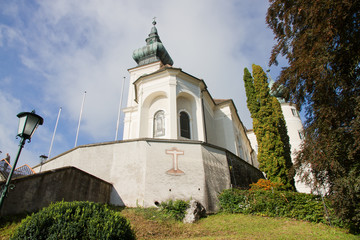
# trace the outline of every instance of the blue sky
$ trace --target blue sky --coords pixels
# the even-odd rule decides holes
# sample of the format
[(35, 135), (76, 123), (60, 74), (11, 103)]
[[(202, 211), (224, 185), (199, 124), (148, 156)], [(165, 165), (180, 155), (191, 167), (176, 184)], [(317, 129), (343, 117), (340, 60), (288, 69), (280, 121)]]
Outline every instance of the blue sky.
[[(84, 91), (87, 91), (83, 112), (78, 145), (114, 140), (121, 87), (123, 76), (129, 81), (127, 69), (137, 66), (131, 55), (134, 50), (143, 46), (152, 26), (152, 18), (156, 16), (157, 28), (162, 41), (174, 62), (174, 66), (205, 81), (213, 98), (233, 99), (237, 107), (240, 117), (247, 128), (252, 128), (252, 121), (246, 106), (246, 99), (243, 81), (243, 69), (254, 63), (266, 67), (274, 41), (272, 31), (265, 25), (265, 17), (268, 5), (268, 0), (196, 0), (155, 0), (151, 1), (139, 0), (64, 0), (36, 1), (30, 0), (4, 1), (0, 2), (0, 118), (0, 160), (9, 152), (14, 161), (20, 139), (16, 139), (18, 119), (16, 115), (20, 112), (34, 110), (44, 118), (44, 123), (33, 136), (32, 142), (26, 144), (19, 161), (19, 166), (26, 163), (33, 166), (39, 163), (39, 155), (48, 154), (59, 108), (62, 108), (51, 156), (55, 156), (74, 147), (79, 114)], [(281, 65), (271, 68), (271, 76), (276, 79)], [(125, 83), (123, 108), (126, 104), (128, 82)], [(118, 139), (122, 138), (122, 123)]]

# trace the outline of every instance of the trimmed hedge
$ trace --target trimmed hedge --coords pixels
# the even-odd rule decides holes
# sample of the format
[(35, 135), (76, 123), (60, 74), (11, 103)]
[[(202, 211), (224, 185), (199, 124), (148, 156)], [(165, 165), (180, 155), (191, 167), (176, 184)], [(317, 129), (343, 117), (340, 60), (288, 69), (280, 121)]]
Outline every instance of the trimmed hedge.
[(23, 239), (70, 239), (130, 239), (128, 240), (135, 239), (135, 234), (126, 218), (120, 215), (120, 213), (109, 209), (105, 205), (91, 202), (58, 202), (47, 207), (23, 220), (10, 239), (14, 240)]
[[(328, 224), (327, 215), (326, 215), (321, 197), (316, 195), (286, 191), (254, 191), (234, 189), (226, 189), (219, 196), (219, 200), (222, 211), (233, 213), (253, 214), (272, 217), (285, 217), (319, 223), (319, 222)], [(331, 217), (331, 224), (338, 226), (343, 226), (342, 222), (338, 219), (334, 217), (334, 212), (333, 208), (329, 207), (329, 202), (325, 200), (328, 212)]]

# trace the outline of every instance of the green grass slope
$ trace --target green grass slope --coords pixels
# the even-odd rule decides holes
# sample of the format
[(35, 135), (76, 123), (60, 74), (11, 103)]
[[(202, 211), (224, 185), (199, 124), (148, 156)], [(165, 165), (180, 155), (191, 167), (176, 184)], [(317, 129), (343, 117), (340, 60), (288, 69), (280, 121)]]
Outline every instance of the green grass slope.
[[(165, 218), (154, 209), (141, 209), (143, 208), (131, 209), (130, 208), (122, 210), (122, 214), (130, 220), (132, 226), (135, 230), (137, 239), (214, 239), (218, 240), (225, 239), (303, 239), (360, 239), (360, 236), (348, 234), (347, 230), (328, 226), (323, 224), (318, 224), (290, 219), (284, 218), (273, 218), (249, 215), (239, 214), (221, 213), (201, 219), (196, 224), (185, 224), (170, 218)], [(20, 218), (2, 220), (0, 227), (0, 239), (8, 239), (15, 228), (19, 224)]]
[(360, 239), (359, 236), (348, 234), (346, 229), (335, 228), (322, 224), (313, 223), (284, 218), (273, 218), (241, 214), (219, 213), (200, 220), (194, 224), (185, 224), (167, 219), (163, 219), (150, 210), (126, 209), (122, 212), (130, 221), (135, 230), (138, 239), (335, 239)]

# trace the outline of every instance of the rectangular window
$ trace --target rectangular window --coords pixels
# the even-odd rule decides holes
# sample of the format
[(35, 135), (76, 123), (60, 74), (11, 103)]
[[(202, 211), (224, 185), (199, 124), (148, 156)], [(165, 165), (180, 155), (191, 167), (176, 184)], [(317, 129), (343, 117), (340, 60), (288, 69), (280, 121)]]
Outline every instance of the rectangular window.
[(298, 116), (297, 111), (295, 108), (291, 108), (291, 109), (293, 116)]
[(304, 139), (304, 135), (302, 131), (298, 131), (299, 137), (302, 141)]

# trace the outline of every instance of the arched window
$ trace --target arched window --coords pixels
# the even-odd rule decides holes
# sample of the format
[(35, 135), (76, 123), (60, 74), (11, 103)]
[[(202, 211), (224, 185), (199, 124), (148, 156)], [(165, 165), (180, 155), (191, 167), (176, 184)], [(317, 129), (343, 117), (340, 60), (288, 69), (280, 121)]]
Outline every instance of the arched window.
[(159, 110), (154, 114), (153, 125), (153, 137), (160, 137), (165, 135), (165, 115), (163, 110)]
[(190, 127), (190, 120), (189, 116), (186, 112), (182, 111), (181, 113), (180, 111), (180, 136), (186, 138), (190, 139), (191, 138)]

